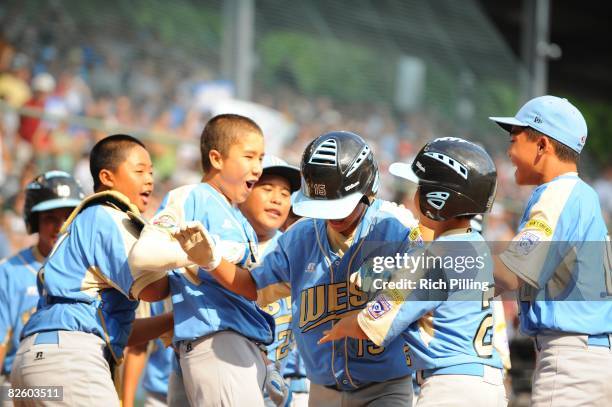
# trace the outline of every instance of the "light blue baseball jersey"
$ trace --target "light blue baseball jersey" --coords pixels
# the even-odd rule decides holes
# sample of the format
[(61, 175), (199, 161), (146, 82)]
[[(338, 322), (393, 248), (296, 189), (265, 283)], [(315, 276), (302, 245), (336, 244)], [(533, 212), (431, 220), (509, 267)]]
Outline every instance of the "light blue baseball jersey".
[(21, 332), (25, 324), (35, 310), (39, 297), (36, 281), (36, 277), (44, 258), (33, 246), (22, 251), (0, 263), (0, 343), (6, 346), (6, 352), (1, 374), (9, 375), (12, 363), (19, 344)]
[[(400, 337), (406, 340), (405, 348), (410, 365), (417, 370), (439, 369), (461, 366), (465, 369), (454, 370), (452, 374), (483, 375), (483, 365), (501, 368), (501, 361), (492, 344), (492, 337), (494, 324), (490, 299), (493, 295), (493, 271), (490, 252), (479, 232), (444, 234), (434, 241), (435, 249), (434, 258), (446, 259), (463, 259), (472, 258), (474, 266), (467, 270), (459, 269), (453, 264), (463, 264), (456, 262), (441, 263), (412, 276), (417, 283), (414, 290), (397, 291), (387, 290), (378, 295), (358, 317), (360, 327), (375, 343), (384, 346)], [(421, 285), (420, 281), (431, 282), (444, 282), (436, 286)], [(426, 253), (430, 255), (431, 248)]]
[[(351, 278), (362, 273), (361, 269), (368, 259), (374, 247), (379, 248), (382, 241), (392, 251), (395, 244), (400, 245), (408, 239), (411, 230), (402, 222), (413, 218), (408, 210), (401, 211), (393, 204), (376, 199), (365, 213), (355, 232), (353, 242), (341, 258), (331, 248), (327, 235), (325, 220), (305, 219), (297, 222), (280, 238), (274, 251), (266, 256), (261, 265), (250, 271), (258, 289), (258, 302), (264, 305), (291, 294), (292, 328), (310, 380), (316, 384), (332, 386), (345, 390), (353, 390), (373, 382), (381, 382), (411, 374), (403, 356), (403, 343), (401, 339), (391, 343), (383, 349), (368, 341), (349, 339), (321, 345), (316, 344), (327, 329), (345, 313), (358, 310), (365, 306), (368, 300), (367, 295)], [(397, 212), (403, 213), (398, 219)]]
[[(163, 394), (167, 394), (168, 388), (168, 383), (169, 375), (172, 369), (172, 365), (174, 357), (174, 351), (171, 346), (166, 348), (160, 339), (155, 339), (152, 343), (152, 348), (149, 354), (146, 368), (143, 379), (143, 385), (144, 389), (150, 392)], [(165, 301), (159, 301), (150, 304), (151, 316), (156, 316), (171, 311), (171, 306)]]
[[(286, 297), (262, 307), (262, 309), (272, 316), (275, 322), (274, 342), (267, 346), (268, 358), (272, 361), (280, 363), (280, 373), (284, 375), (287, 357), (292, 349), (296, 347), (291, 329), (291, 305), (290, 298)], [(260, 264), (268, 253), (273, 252), (282, 233), (278, 230), (277, 233), (268, 241), (263, 246), (260, 244), (258, 248), (261, 256), (258, 260)]]
[[(172, 271), (169, 275), (174, 314), (174, 341), (191, 340), (226, 330), (232, 330), (256, 342), (267, 344), (271, 343), (273, 338), (273, 319), (255, 303), (222, 287), (218, 282), (203, 269), (192, 270), (178, 269)], [(174, 228), (188, 221), (200, 221), (213, 237), (224, 258), (233, 263), (245, 266), (255, 262), (257, 239), (254, 231), (246, 219), (237, 208), (229, 203), (226, 198), (206, 182), (182, 187), (169, 192), (164, 199), (159, 210), (152, 220), (152, 224), (162, 227)]]
[[(285, 297), (263, 307), (264, 310), (274, 317), (275, 325), (275, 329), (274, 342), (267, 347), (268, 357), (271, 361), (280, 361), (280, 372), (283, 377), (291, 377), (290, 388), (291, 392), (307, 392), (308, 388), (305, 380), (298, 380), (298, 378), (306, 378), (306, 372), (302, 358), (300, 356), (291, 327), (291, 320), (292, 316), (291, 307), (291, 297)], [(259, 249), (261, 253), (262, 259), (276, 248), (278, 238), (283, 234), (278, 230), (274, 237), (267, 243), (263, 249), (260, 244)]]
[[(306, 377), (306, 373), (303, 361), (299, 354), (291, 327), (291, 301), (290, 297), (285, 297), (263, 307), (264, 310), (274, 317), (275, 325), (275, 329), (274, 342), (267, 347), (269, 360), (280, 362), (280, 372), (283, 377), (290, 377), (295, 378)], [(278, 230), (273, 238), (268, 241), (263, 249), (260, 243), (259, 249), (262, 259), (276, 248), (278, 238), (283, 234)], [(300, 383), (294, 379), (291, 383), (291, 391), (307, 392), (306, 383)]]
[(139, 231), (124, 212), (106, 204), (94, 204), (82, 210), (74, 219), (64, 234), (60, 236), (51, 254), (41, 270), (42, 282), (42, 292), (38, 310), (33, 314), (23, 330), (23, 337), (39, 332), (58, 330), (79, 331), (98, 335), (106, 341), (115, 359), (120, 362), (128, 338), (138, 302), (132, 299), (132, 295), (137, 296), (138, 290), (134, 285), (136, 273), (131, 270), (128, 264), (128, 254), (136, 241)]
[(520, 321), (522, 331), (529, 335), (534, 335), (543, 330), (550, 330), (594, 335), (612, 332), (612, 279), (610, 267), (605, 263), (611, 256), (607, 229), (603, 219), (597, 193), (574, 173), (567, 173), (535, 188), (529, 200), (519, 225), (519, 232), (507, 250), (499, 256), (509, 269), (526, 282), (520, 290)]

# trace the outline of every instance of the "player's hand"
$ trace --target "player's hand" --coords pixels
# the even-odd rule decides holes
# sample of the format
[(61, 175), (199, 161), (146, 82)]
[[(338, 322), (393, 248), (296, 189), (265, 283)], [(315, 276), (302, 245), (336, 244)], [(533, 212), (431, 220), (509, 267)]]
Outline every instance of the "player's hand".
[(190, 260), (207, 270), (213, 270), (218, 267), (222, 259), (216, 247), (215, 241), (209, 233), (199, 221), (193, 221), (186, 224), (171, 235), (178, 241)]
[(265, 383), (265, 389), (270, 399), (279, 407), (284, 406), (286, 402), (289, 395), (289, 389), (287, 385), (273, 362), (267, 365), (267, 371)]
[(340, 321), (336, 322), (331, 329), (323, 332), (324, 334), (322, 338), (317, 343), (321, 344), (349, 337), (360, 339), (368, 339), (367, 335), (363, 331), (360, 327), (357, 320), (358, 312), (353, 312), (348, 315), (340, 319)]

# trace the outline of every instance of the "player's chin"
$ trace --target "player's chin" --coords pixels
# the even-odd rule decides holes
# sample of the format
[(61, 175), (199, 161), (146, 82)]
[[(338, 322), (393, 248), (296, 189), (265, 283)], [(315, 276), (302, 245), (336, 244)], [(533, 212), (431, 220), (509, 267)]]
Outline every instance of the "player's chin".
[(241, 192), (243, 191), (239, 192), (232, 197), (230, 197), (231, 202), (235, 204), (240, 204), (244, 203), (247, 199), (250, 193), (251, 192)]
[(283, 218), (277, 217), (265, 216), (265, 218), (261, 220), (261, 222), (267, 229), (271, 230), (275, 230), (280, 229), (280, 228), (284, 223), (284, 222)]
[(137, 207), (141, 213), (146, 211), (147, 208), (149, 203), (148, 199), (146, 200), (141, 197), (137, 201)]
[(523, 175), (521, 171), (517, 168), (515, 171), (514, 175), (515, 183), (522, 186), (525, 185), (529, 185), (529, 183), (525, 176)]
[(343, 220), (329, 220), (328, 222), (328, 226), (335, 231), (339, 233), (341, 233), (345, 230), (350, 226), (346, 220), (342, 219)]

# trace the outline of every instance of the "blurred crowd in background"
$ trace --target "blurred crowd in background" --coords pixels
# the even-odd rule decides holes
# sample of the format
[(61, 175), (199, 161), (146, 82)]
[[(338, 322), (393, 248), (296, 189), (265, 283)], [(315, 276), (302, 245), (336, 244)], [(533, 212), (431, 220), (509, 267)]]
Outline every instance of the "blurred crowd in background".
[[(93, 189), (88, 164), (88, 152), (95, 142), (109, 134), (121, 132), (140, 136), (147, 144), (154, 159), (156, 184), (153, 204), (148, 206), (152, 212), (165, 192), (180, 185), (199, 181), (201, 177), (199, 138), (205, 123), (214, 113), (214, 102), (232, 97), (232, 85), (220, 79), (213, 69), (200, 60), (185, 60), (181, 66), (160, 68), (153, 40), (147, 47), (147, 38), (129, 38), (124, 41), (71, 30), (68, 24), (22, 26), (19, 39), (0, 36), (0, 258), (32, 243), (32, 237), (27, 235), (22, 218), (24, 186), (36, 175), (53, 168), (73, 173), (88, 193)], [(387, 104), (338, 103), (327, 97), (304, 97), (287, 85), (272, 89), (254, 89), (252, 103), (278, 111), (292, 129), (290, 138), (283, 138), (277, 154), (293, 164), (299, 164), (304, 146), (315, 137), (330, 130), (348, 130), (358, 133), (371, 143), (380, 166), (382, 185), (380, 197), (412, 206), (411, 188), (391, 176), (387, 170), (390, 163), (398, 160), (408, 162), (428, 140), (443, 136), (472, 137), (451, 122), (431, 113), (396, 114)], [(484, 236), (492, 242), (511, 239), (531, 188), (517, 187), (513, 179), (514, 170), (503, 150), (489, 151), (496, 160), (499, 183), (496, 202), (491, 213), (485, 219)], [(599, 170), (596, 178), (586, 180), (597, 189), (608, 226), (612, 218), (612, 164)], [(488, 137), (505, 138), (503, 132), (492, 123)], [(267, 143), (278, 142), (277, 134), (265, 134)], [(489, 112), (498, 115), (508, 115), (515, 112)], [(131, 47), (133, 43), (141, 43), (137, 50)], [(509, 322), (511, 336), (516, 328)]]

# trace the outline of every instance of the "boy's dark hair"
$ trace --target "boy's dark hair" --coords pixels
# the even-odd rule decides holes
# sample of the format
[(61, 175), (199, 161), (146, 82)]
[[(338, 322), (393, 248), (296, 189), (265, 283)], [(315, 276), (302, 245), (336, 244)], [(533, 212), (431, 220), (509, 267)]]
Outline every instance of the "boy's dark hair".
[(553, 146), (554, 151), (559, 160), (565, 162), (570, 162), (578, 164), (579, 158), (579, 154), (571, 148), (539, 131), (534, 129), (530, 127), (525, 128), (528, 140), (534, 142), (538, 140), (538, 138), (542, 136), (547, 137)]
[(211, 168), (209, 154), (211, 150), (217, 150), (224, 158), (228, 154), (230, 147), (238, 141), (242, 132), (249, 131), (258, 133), (263, 136), (262, 130), (254, 121), (247, 117), (235, 114), (222, 114), (214, 117), (208, 121), (202, 133), (200, 141), (200, 148), (203, 172), (207, 173)]
[(94, 191), (97, 191), (101, 185), (99, 174), (101, 170), (106, 169), (114, 172), (125, 159), (126, 155), (130, 148), (138, 145), (146, 149), (145, 145), (139, 140), (131, 136), (123, 134), (115, 134), (107, 137), (97, 142), (90, 152), (90, 170), (94, 183)]

